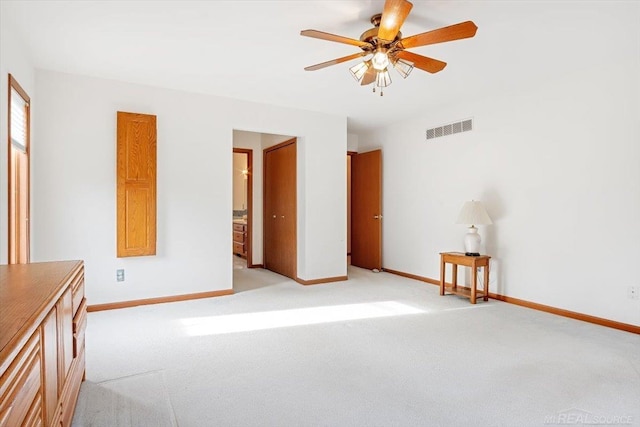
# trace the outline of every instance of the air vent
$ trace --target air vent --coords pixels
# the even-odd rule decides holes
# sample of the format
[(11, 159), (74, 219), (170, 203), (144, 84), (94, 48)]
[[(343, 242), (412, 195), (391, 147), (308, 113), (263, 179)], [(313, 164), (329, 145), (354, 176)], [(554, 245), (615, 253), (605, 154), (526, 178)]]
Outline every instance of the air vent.
[(449, 124), (444, 125), (430, 129), (426, 129), (426, 139), (428, 140), (441, 137), (459, 133), (464, 132), (471, 131), (473, 128), (473, 119), (466, 119), (461, 121)]

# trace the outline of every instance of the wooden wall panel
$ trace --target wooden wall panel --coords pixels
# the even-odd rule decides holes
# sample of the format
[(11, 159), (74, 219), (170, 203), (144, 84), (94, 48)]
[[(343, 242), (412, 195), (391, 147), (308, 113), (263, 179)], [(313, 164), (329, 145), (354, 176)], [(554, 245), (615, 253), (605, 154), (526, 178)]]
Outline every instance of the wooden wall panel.
[(150, 206), (153, 202), (151, 193), (148, 188), (141, 188), (131, 187), (125, 189), (125, 216), (127, 219), (125, 226), (125, 247), (128, 251), (137, 248), (143, 248), (148, 246), (149, 233), (151, 216), (149, 210)]
[(151, 255), (156, 255), (156, 116), (135, 113), (117, 112), (117, 256), (122, 257)]

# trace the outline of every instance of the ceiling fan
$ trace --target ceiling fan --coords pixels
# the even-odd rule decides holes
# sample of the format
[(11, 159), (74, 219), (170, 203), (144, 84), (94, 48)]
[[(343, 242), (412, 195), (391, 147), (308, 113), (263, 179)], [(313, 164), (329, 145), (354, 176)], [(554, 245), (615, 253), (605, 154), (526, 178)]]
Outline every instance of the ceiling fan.
[(473, 37), (476, 33), (477, 27), (471, 20), (404, 38), (399, 30), (413, 7), (411, 2), (404, 0), (386, 0), (382, 14), (373, 15), (370, 22), (375, 26), (364, 32), (359, 39), (350, 38), (310, 29), (301, 31), (300, 35), (356, 46), (363, 51), (357, 53), (306, 67), (306, 71), (315, 71), (333, 65), (353, 60), (371, 54), (370, 58), (350, 68), (351, 75), (363, 86), (375, 83), (373, 90), (377, 87), (381, 88), (380, 95), (384, 95), (381, 89), (391, 84), (391, 79), (388, 71), (389, 65), (393, 66), (403, 78), (407, 77), (414, 67), (430, 73), (436, 73), (440, 71), (446, 66), (445, 62), (408, 51), (405, 49)]

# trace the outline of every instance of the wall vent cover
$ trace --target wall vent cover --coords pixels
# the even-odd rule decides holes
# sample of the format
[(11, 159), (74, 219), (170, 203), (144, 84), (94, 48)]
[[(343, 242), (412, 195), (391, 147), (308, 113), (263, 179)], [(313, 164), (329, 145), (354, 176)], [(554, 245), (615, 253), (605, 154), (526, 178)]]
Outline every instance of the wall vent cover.
[(428, 140), (441, 137), (459, 133), (464, 132), (471, 131), (473, 128), (473, 119), (466, 119), (461, 121), (453, 123), (440, 126), (430, 129), (426, 129), (426, 139)]

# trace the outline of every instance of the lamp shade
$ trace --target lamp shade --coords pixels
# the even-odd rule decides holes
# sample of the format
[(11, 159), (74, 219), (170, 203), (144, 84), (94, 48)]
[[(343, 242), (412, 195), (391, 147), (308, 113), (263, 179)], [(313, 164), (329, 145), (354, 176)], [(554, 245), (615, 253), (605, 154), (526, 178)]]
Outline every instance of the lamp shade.
[(459, 214), (456, 222), (457, 224), (478, 225), (487, 225), (492, 224), (492, 221), (483, 205), (480, 201), (472, 201), (474, 200), (465, 202)]
[(360, 80), (364, 75), (370, 67), (371, 63), (370, 61), (366, 61), (359, 63), (349, 69), (351, 74), (354, 78), (357, 81), (361, 81)]
[(376, 82), (376, 86), (379, 87), (386, 87), (390, 85), (391, 83), (391, 79), (388, 71), (386, 68), (382, 71), (377, 72)]
[(406, 61), (402, 59), (397, 59), (393, 64), (394, 67), (397, 71), (403, 78), (407, 78), (409, 74), (410, 74), (414, 67), (414, 65), (410, 62)]

